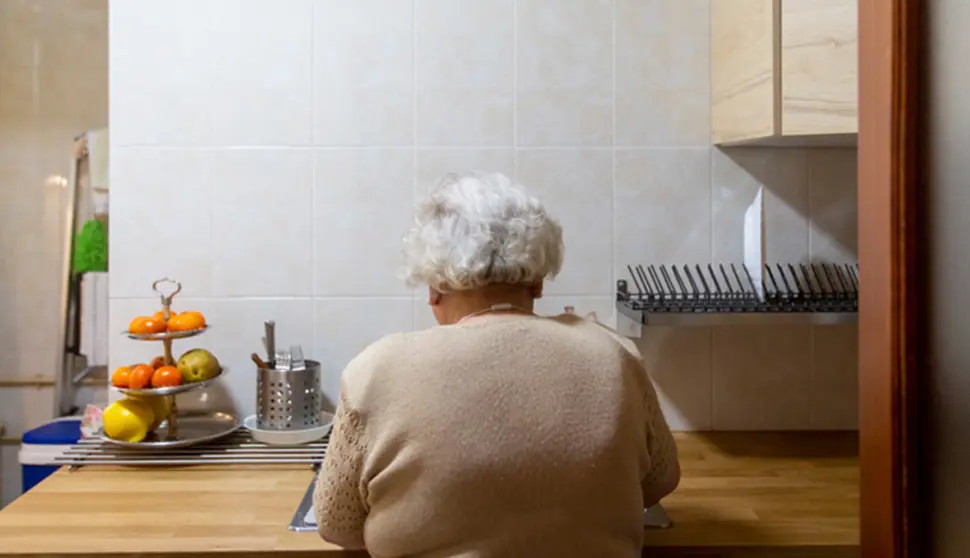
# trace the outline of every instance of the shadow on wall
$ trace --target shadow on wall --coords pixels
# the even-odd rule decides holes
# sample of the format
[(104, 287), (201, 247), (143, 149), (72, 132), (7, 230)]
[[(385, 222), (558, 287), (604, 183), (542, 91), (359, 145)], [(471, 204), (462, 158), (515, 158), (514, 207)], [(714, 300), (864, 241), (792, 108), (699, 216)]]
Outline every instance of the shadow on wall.
[[(718, 202), (740, 196), (752, 202), (758, 186), (764, 186), (766, 198), (765, 207), (767, 258), (769, 262), (784, 261), (795, 263), (810, 261), (840, 263), (857, 261), (857, 149), (748, 148), (722, 148), (715, 154), (712, 182), (715, 214), (721, 205), (734, 206)], [(734, 164), (737, 169), (722, 169), (728, 167)], [(737, 176), (738, 171), (748, 176)]]
[[(676, 430), (851, 430), (858, 427), (858, 407), (856, 326), (794, 326), (668, 327), (646, 327), (638, 344), (671, 427)], [(743, 262), (743, 216), (761, 186), (765, 190), (766, 260), (770, 263), (847, 263), (857, 261), (857, 180), (856, 149), (746, 148), (713, 149), (711, 168), (711, 258), (713, 262)]]

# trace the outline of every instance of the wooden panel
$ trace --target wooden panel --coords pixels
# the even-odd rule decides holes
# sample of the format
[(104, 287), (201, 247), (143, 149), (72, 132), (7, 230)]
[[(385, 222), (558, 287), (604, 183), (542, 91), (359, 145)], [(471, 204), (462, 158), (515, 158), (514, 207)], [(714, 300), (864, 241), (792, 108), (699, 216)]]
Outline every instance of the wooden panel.
[(713, 0), (711, 15), (711, 43), (712, 133), (714, 143), (733, 142), (774, 135), (779, 129), (777, 125), (780, 107), (776, 102), (778, 50), (780, 46), (776, 29), (780, 15), (778, 0)]
[(917, 438), (916, 390), (918, 371), (919, 318), (925, 311), (917, 287), (919, 271), (916, 257), (919, 240), (915, 219), (917, 187), (917, 119), (919, 0), (859, 0), (859, 85), (860, 93), (858, 162), (859, 172), (858, 192), (860, 212), (858, 218), (860, 272), (859, 351), (860, 399), (861, 547), (864, 558), (901, 558), (930, 555), (915, 551), (917, 518), (928, 510), (918, 505), (916, 490), (920, 484), (916, 466), (921, 451)]
[(857, 0), (785, 0), (782, 4), (781, 26), (782, 110), (782, 135), (846, 134), (858, 132), (858, 15)]

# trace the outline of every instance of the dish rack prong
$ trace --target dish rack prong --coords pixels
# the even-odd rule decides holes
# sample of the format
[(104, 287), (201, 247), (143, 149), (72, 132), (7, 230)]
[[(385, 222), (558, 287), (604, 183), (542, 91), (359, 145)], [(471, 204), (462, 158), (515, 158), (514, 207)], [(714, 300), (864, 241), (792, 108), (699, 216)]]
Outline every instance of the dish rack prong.
[(689, 316), (701, 317), (774, 314), (788, 316), (801, 315), (800, 322), (841, 323), (855, 321), (858, 312), (859, 276), (857, 263), (835, 264), (827, 263), (767, 264), (761, 269), (751, 269), (743, 264), (710, 264), (699, 265), (626, 265), (630, 278), (617, 281), (616, 303), (619, 311), (643, 324), (672, 325), (689, 325)]

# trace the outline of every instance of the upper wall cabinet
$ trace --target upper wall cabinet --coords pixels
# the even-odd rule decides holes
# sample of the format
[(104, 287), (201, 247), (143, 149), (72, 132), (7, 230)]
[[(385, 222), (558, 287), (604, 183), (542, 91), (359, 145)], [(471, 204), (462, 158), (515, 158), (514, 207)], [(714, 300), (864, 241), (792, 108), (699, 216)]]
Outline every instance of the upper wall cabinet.
[(713, 0), (711, 25), (712, 103), (712, 131), (714, 144), (750, 144), (796, 146), (855, 146), (858, 126), (857, 0)]

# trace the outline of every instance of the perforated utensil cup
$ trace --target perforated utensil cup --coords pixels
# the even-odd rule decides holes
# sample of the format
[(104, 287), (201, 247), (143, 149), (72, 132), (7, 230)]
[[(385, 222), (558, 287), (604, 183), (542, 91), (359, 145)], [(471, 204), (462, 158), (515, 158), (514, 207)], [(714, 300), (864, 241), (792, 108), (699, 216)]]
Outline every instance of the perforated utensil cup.
[(319, 362), (311, 360), (305, 360), (305, 369), (295, 370), (278, 370), (271, 368), (258, 368), (257, 403), (257, 424), (260, 429), (273, 430), (297, 430), (317, 427), (321, 425), (322, 395), (320, 389), (320, 376), (321, 366)]

